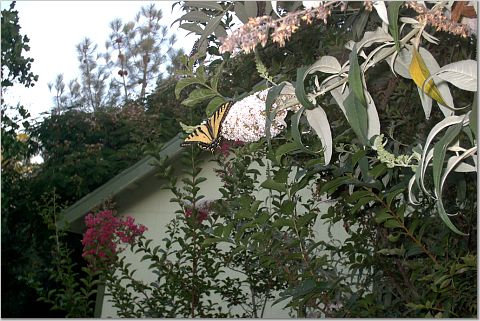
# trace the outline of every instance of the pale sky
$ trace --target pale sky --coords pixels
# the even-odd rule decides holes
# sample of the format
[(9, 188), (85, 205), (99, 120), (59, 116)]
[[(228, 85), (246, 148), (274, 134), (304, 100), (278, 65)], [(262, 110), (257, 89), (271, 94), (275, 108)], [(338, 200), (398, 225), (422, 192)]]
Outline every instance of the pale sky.
[[(20, 33), (29, 37), (30, 50), (26, 55), (35, 59), (31, 70), (40, 76), (34, 87), (26, 88), (18, 84), (8, 89), (4, 97), (7, 104), (15, 105), (19, 102), (29, 110), (33, 117), (50, 110), (52, 105), (52, 96), (46, 84), (54, 81), (57, 74), (63, 73), (65, 82), (79, 76), (76, 45), (87, 37), (97, 44), (99, 52), (103, 52), (105, 48), (104, 44), (110, 32), (109, 22), (118, 17), (124, 22), (132, 20), (141, 7), (154, 2), (156, 7), (162, 9), (164, 20), (163, 25), (170, 26), (172, 22), (181, 15), (180, 6), (176, 6), (173, 12), (171, 8), (174, 1), (17, 1), (15, 7), (19, 14)], [(193, 35), (186, 36), (188, 31), (178, 28), (178, 22), (170, 28), (170, 33), (177, 35), (177, 42), (174, 47), (178, 49), (182, 47), (189, 53), (197, 37)], [(11, 1), (0, 1), (1, 10), (9, 8)]]

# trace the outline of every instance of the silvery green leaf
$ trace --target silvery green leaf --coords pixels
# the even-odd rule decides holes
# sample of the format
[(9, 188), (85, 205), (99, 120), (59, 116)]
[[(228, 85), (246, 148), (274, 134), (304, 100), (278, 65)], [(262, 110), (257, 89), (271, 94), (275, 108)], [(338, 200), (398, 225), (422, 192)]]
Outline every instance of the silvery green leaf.
[(432, 105), (432, 98), (427, 95), (418, 87), (417, 88), (420, 98), (425, 115), (426, 119), (429, 119), (431, 113)]
[[(477, 171), (477, 167), (475, 166), (464, 162), (460, 162), (454, 169), (455, 172), (475, 172)], [(447, 166), (450, 164), (450, 160), (452, 159), (449, 159)], [(475, 155), (472, 155), (472, 157), (475, 157)], [(453, 160), (452, 161), (453, 163)]]
[(253, 18), (257, 16), (258, 9), (256, 1), (246, 1), (244, 2), (244, 6), (247, 16), (249, 17), (253, 17)]
[[(347, 97), (348, 97), (349, 91), (348, 87), (345, 87), (345, 89), (343, 92), (341, 88), (338, 87), (330, 91), (330, 93), (335, 101), (338, 105), (346, 117), (346, 111), (344, 106), (344, 102)], [(326, 87), (338, 81), (342, 78), (338, 77), (335, 77), (325, 83)]]
[(277, 2), (279, 1), (271, 1), (272, 8), (275, 13), (278, 17), (282, 17), (281, 16), (278, 11), (277, 6)]
[[(455, 110), (454, 105), (454, 101), (447, 83), (439, 78), (433, 75), (434, 84), (435, 83), (444, 100), (451, 108), (438, 104), (440, 109), (445, 117), (450, 116), (454, 114), (453, 110)], [(430, 52), (422, 47), (420, 47), (419, 52), (423, 59), (428, 69), (432, 75), (441, 68), (438, 63)]]
[(420, 204), (417, 200), (414, 193), (413, 192), (414, 185), (415, 181), (415, 175), (413, 175), (410, 179), (408, 185), (408, 194), (409, 202), (412, 204), (416, 205), (420, 205)]
[(179, 27), (186, 30), (194, 33), (200, 35), (203, 33), (203, 30), (198, 24), (194, 23), (183, 23), (179, 25)]
[(402, 23), (413, 24), (419, 24), (419, 21), (416, 20), (412, 18), (408, 17), (401, 17), (400, 20)]
[(291, 83), (290, 82), (286, 82), (281, 92), (281, 95), (295, 95), (295, 89)]
[(426, 189), (424, 185), (424, 177), (426, 169), (430, 160), (433, 156), (433, 148), (429, 149), (431, 143), (433, 139), (439, 132), (448, 127), (465, 121), (466, 115), (460, 116), (449, 116), (444, 119), (435, 125), (431, 130), (426, 140), (423, 152), (420, 163), (420, 184), (422, 188), (426, 193), (430, 195)]
[(220, 24), (219, 24), (215, 30), (214, 32), (216, 37), (218, 38), (223, 37), (227, 37), (228, 35), (224, 27)]
[(353, 47), (353, 45), (356, 43), (352, 40), (351, 40), (347, 42), (344, 47), (349, 50), (351, 51)]
[(390, 52), (391, 50), (392, 43), (387, 42), (387, 43), (381, 45), (376, 48), (368, 55), (367, 59), (364, 63), (364, 71), (371, 66), (375, 66), (375, 64), (386, 59), (391, 55), (394, 53), (390, 53), (388, 56), (386, 52)]
[(439, 198), (436, 203), (438, 212), (440, 217), (447, 226), (448, 227), (454, 232), (460, 235), (469, 235), (462, 232), (455, 227), (449, 218), (450, 213), (449, 215), (445, 210), (442, 202)]
[(435, 72), (435, 75), (442, 79), (451, 83), (455, 86), (461, 89), (469, 91), (477, 91), (477, 62), (474, 60), (463, 60), (446, 65), (441, 68)]
[(336, 58), (332, 56), (323, 56), (319, 59), (313, 64), (308, 68), (306, 73), (312, 73), (318, 71), (325, 73), (334, 74), (338, 74), (341, 70), (341, 66), (337, 59), (338, 58)]
[(435, 37), (424, 31), (422, 33), (422, 37), (427, 40), (427, 41), (431, 43), (436, 44), (438, 45), (439, 41), (439, 39)]
[(215, 31), (217, 27), (220, 23), (224, 15), (220, 15), (213, 18), (208, 22), (199, 40), (198, 39), (199, 52), (203, 52), (199, 49), (201, 48), (205, 48), (205, 50), (208, 43), (208, 36), (210, 36)]
[(203, 8), (217, 10), (222, 11), (223, 9), (221, 5), (213, 1), (186, 1), (185, 4), (186, 6), (191, 7)]
[(395, 58), (393, 62), (394, 69), (396, 73), (405, 78), (410, 79), (412, 78), (410, 74), (409, 69), (412, 58), (412, 51), (406, 48), (403, 48), (396, 56), (391, 58)]
[(367, 110), (368, 124), (367, 137), (368, 139), (372, 138), (372, 137), (380, 134), (380, 122), (377, 110), (373, 99), (370, 94), (367, 90), (364, 90), (366, 100), (367, 104)]
[(245, 24), (246, 23), (248, 22), (248, 16), (246, 12), (244, 4), (238, 1), (234, 2), (234, 8), (235, 14), (241, 22)]
[(370, 46), (374, 43), (380, 42), (393, 41), (393, 38), (380, 27), (376, 27), (378, 28), (374, 31), (366, 31), (363, 37), (357, 44), (357, 49), (359, 52), (361, 48), (366, 48)]
[(464, 234), (457, 229), (450, 221), (447, 217), (456, 214), (450, 214), (445, 211), (443, 205), (442, 199), (441, 197), (445, 181), (450, 172), (455, 168), (459, 166), (456, 166), (464, 159), (471, 156), (476, 152), (477, 148), (476, 145), (470, 149), (466, 151), (462, 154), (457, 156), (453, 156), (448, 160), (447, 167), (441, 178), (440, 187), (435, 189), (435, 191), (437, 198), (437, 204), (439, 211), (440, 216), (450, 229), (451, 228), (455, 232), (459, 234)]
[(302, 1), (303, 6), (308, 9), (310, 8), (314, 8), (320, 6), (322, 3), (322, 1)]
[(377, 13), (384, 23), (389, 24), (388, 16), (386, 7), (384, 1), (374, 1), (373, 4), (373, 6), (377, 12)]
[(184, 20), (189, 21), (202, 22), (204, 23), (210, 21), (211, 17), (210, 17), (205, 13), (201, 11), (190, 11), (174, 21), (173, 23)]
[(325, 165), (329, 164), (331, 160), (333, 148), (332, 136), (331, 135), (330, 125), (326, 114), (324, 110), (319, 105), (315, 108), (310, 110), (305, 111), (307, 119), (310, 125), (315, 131), (320, 139), (324, 148)]

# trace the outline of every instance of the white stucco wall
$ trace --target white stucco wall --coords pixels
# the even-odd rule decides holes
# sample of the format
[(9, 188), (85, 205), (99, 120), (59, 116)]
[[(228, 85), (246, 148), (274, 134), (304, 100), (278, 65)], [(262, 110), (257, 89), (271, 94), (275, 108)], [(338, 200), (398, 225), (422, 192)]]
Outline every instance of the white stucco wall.
[[(151, 238), (159, 241), (152, 246), (161, 244), (161, 239), (165, 238), (166, 226), (175, 216), (175, 211), (178, 210), (178, 204), (169, 201), (175, 195), (169, 190), (161, 189), (161, 185), (158, 179), (152, 175), (138, 183), (136, 187), (122, 193), (116, 197), (117, 206), (120, 215), (130, 215), (134, 217), (136, 222), (147, 226), (148, 230), (145, 234), (147, 238)], [(201, 189), (200, 194), (204, 195), (206, 199), (214, 200), (220, 198), (221, 194), (217, 189), (222, 186), (221, 180), (215, 175), (213, 170), (216, 165), (212, 162), (205, 162), (201, 165), (203, 169), (200, 175), (207, 178), (207, 181), (200, 184)], [(149, 282), (153, 281), (156, 277), (147, 269), (147, 263), (139, 261), (139, 257), (127, 250), (125, 253), (126, 260), (134, 265), (137, 270), (135, 275), (137, 279), (143, 280)], [(288, 302), (283, 302), (272, 307), (268, 303), (264, 316), (266, 318), (289, 318), (288, 310), (282, 308)], [(115, 309), (109, 301), (110, 296), (104, 296), (101, 316), (103, 318), (116, 317)], [(327, 226), (323, 225), (320, 219), (318, 219), (315, 226), (316, 236), (318, 240), (328, 240)], [(344, 239), (345, 233), (341, 225), (338, 225), (332, 230), (337, 238)], [(309, 190), (305, 187), (302, 197), (306, 198), (311, 197)], [(264, 197), (268, 196), (268, 191), (264, 190), (257, 196)], [(266, 170), (256, 166), (261, 172)], [(328, 204), (325, 204), (325, 214)], [(215, 302), (215, 297), (210, 298)], [(232, 272), (232, 278), (236, 272)], [(262, 177), (258, 180), (262, 182)]]

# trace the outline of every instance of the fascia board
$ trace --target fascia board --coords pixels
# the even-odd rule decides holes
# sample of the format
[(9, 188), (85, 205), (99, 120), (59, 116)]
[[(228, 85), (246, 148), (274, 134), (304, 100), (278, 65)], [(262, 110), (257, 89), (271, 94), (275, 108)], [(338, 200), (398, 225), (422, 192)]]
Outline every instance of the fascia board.
[[(61, 213), (61, 219), (58, 224), (60, 228), (66, 224), (70, 225), (88, 213), (91, 209), (100, 204), (106, 199), (115, 196), (139, 180), (155, 171), (156, 167), (152, 164), (155, 159), (153, 156), (146, 156), (135, 164), (118, 174), (107, 182), (85, 196)], [(180, 145), (182, 141), (179, 134), (164, 145), (159, 154), (161, 158), (166, 157), (173, 158), (182, 148)], [(75, 231), (76, 230), (73, 226), (71, 230)]]

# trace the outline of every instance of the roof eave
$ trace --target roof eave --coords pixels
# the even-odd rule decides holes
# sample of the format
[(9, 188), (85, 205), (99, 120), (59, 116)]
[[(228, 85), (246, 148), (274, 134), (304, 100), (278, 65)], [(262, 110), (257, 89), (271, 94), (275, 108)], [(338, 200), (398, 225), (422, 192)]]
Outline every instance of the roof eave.
[[(155, 171), (156, 167), (152, 164), (155, 159), (153, 156), (146, 156), (135, 164), (118, 174), (107, 182), (85, 196), (61, 213), (61, 218), (58, 223), (59, 227), (67, 225), (69, 230), (77, 233), (81, 233), (83, 228), (81, 219), (93, 208), (100, 204), (106, 199), (114, 197), (139, 180)], [(159, 154), (160, 158), (168, 157), (172, 158), (178, 154), (182, 149), (181, 144), (182, 140), (179, 133), (178, 135), (165, 144)]]

